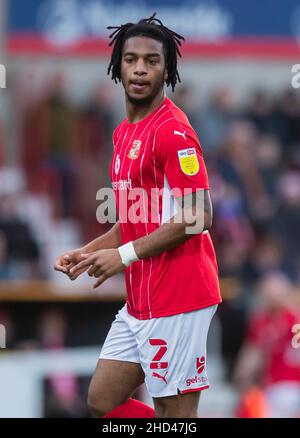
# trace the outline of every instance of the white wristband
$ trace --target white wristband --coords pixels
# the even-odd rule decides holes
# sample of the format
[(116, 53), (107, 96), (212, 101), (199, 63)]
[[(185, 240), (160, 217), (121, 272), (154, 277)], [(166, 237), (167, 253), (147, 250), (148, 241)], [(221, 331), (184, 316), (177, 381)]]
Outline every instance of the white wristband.
[(132, 263), (138, 260), (139, 260), (134, 248), (133, 242), (132, 241), (118, 248), (119, 253), (122, 260), (122, 263), (127, 267)]

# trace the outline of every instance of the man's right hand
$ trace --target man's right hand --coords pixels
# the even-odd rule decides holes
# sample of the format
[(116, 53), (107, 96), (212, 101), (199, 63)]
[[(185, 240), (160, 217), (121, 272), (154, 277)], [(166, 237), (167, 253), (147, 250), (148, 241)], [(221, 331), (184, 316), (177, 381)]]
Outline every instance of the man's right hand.
[(70, 274), (70, 270), (79, 263), (85, 259), (81, 255), (84, 254), (86, 250), (84, 248), (80, 248), (78, 249), (67, 252), (64, 254), (58, 257), (55, 264), (54, 269), (59, 272), (65, 273), (71, 280), (75, 280), (80, 275), (85, 272), (88, 268), (84, 268), (78, 271), (77, 271), (75, 275)]

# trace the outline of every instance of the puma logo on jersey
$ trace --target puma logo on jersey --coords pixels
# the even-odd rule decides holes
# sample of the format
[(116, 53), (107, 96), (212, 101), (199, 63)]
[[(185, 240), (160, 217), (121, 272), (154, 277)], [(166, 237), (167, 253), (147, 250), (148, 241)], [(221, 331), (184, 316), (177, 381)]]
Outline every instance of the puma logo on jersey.
[(174, 131), (174, 135), (177, 135), (182, 136), (186, 141), (186, 135), (185, 137), (186, 131), (182, 132), (176, 131)]
[(161, 379), (167, 384), (166, 375), (167, 377), (168, 372), (169, 371), (167, 371), (164, 376), (162, 376), (159, 374), (155, 372), (153, 372), (152, 377), (155, 377)]

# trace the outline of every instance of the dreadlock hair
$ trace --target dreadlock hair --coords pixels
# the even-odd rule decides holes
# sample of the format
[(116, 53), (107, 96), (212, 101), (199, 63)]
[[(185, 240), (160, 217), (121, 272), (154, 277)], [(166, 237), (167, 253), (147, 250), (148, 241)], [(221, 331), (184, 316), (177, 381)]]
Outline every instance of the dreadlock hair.
[(173, 93), (177, 82), (181, 82), (181, 80), (177, 68), (177, 55), (181, 57), (180, 49), (182, 39), (184, 42), (184, 37), (167, 28), (159, 19), (155, 18), (156, 14), (155, 12), (150, 18), (142, 19), (137, 23), (129, 23), (118, 26), (110, 26), (106, 29), (114, 29), (114, 31), (109, 37), (111, 40), (109, 46), (113, 46), (111, 58), (107, 73), (116, 83), (121, 82), (121, 65), (122, 53), (125, 41), (131, 37), (138, 36), (142, 36), (154, 39), (163, 43), (167, 71), (168, 73), (168, 77), (166, 81), (167, 86), (171, 85)]

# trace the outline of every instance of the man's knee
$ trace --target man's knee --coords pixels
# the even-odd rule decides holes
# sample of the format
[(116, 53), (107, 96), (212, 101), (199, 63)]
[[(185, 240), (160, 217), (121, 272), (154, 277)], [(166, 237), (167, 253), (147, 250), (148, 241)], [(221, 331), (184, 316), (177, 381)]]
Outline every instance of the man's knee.
[(115, 401), (111, 399), (106, 395), (102, 394), (94, 394), (96, 393), (92, 391), (94, 390), (89, 390), (88, 396), (87, 403), (89, 410), (94, 416), (99, 418), (103, 417), (107, 415), (115, 409), (122, 404), (126, 402), (126, 400), (122, 401), (118, 400), (119, 401)]
[(161, 418), (198, 418), (198, 410), (199, 394), (195, 394), (193, 395), (181, 395), (169, 397), (158, 398), (154, 399), (156, 417)]
[(92, 397), (89, 393), (87, 401), (88, 408), (91, 414), (96, 417), (100, 418), (106, 416), (111, 410), (108, 404), (104, 404), (101, 400), (101, 399), (97, 397), (98, 398)]
[[(90, 384), (87, 403), (90, 410), (95, 416), (100, 417), (105, 416), (121, 405), (125, 403), (131, 395), (140, 385), (145, 378), (140, 365), (135, 363), (129, 363), (121, 361), (100, 360)], [(118, 378), (116, 380), (116, 374)]]

